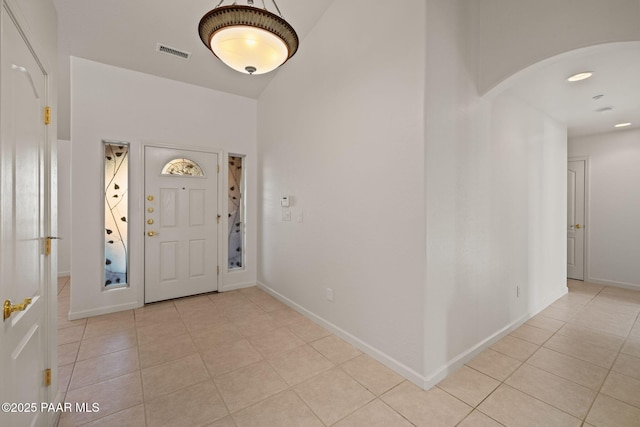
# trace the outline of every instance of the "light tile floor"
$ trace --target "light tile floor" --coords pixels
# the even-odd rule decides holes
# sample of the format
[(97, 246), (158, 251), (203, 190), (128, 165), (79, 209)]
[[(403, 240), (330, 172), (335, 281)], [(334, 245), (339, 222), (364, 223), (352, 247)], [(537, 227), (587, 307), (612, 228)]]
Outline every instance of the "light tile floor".
[(59, 426), (212, 426), (412, 426), (455, 426), (472, 427), (495, 426), (640, 426), (640, 292), (569, 281), (570, 293), (478, 356), (428, 392), (421, 389), (257, 288), (194, 297), (149, 305), (145, 308), (74, 321), (67, 320), (70, 284), (68, 278), (59, 282), (59, 386), (69, 402), (99, 403), (100, 412), (62, 413)]

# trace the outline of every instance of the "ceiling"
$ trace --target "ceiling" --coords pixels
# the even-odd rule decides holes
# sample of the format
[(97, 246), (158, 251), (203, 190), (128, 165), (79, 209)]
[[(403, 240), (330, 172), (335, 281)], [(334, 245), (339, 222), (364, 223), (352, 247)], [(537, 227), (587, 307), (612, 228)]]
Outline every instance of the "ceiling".
[[(202, 43), (197, 32), (197, 26), (201, 17), (216, 6), (219, 0), (192, 0), (187, 2), (162, 0), (54, 0), (58, 11), (59, 43), (59, 62), (58, 133), (60, 139), (70, 139), (70, 109), (69, 56), (74, 56), (256, 99), (278, 72), (251, 76), (233, 71), (216, 59)], [(626, 43), (585, 49), (558, 56), (528, 68), (509, 81), (508, 90), (532, 106), (567, 124), (570, 137), (614, 131), (613, 124), (623, 121), (633, 122), (632, 129), (640, 127), (640, 43)], [(278, 6), (287, 20), (297, 30), (304, 50), (304, 39), (334, 0), (277, 0)], [(191, 57), (186, 60), (155, 51), (158, 43), (192, 53)], [(565, 80), (569, 75), (585, 70), (596, 72), (591, 79), (571, 84)], [(604, 107), (613, 107), (612, 111), (600, 113), (594, 111)], [(274, 11), (272, 0), (266, 0), (268, 10)], [(598, 100), (592, 98), (597, 95), (605, 95)]]
[[(256, 99), (278, 72), (251, 76), (233, 71), (216, 59), (200, 40), (197, 29), (202, 16), (217, 5), (220, 0), (192, 0), (186, 1), (148, 0), (54, 0), (58, 12), (59, 62), (58, 133), (60, 139), (70, 139), (69, 56), (75, 56), (99, 62)], [(303, 40), (334, 0), (301, 1), (297, 0), (277, 0), (277, 4), (286, 20), (295, 28), (303, 46)], [(192, 53), (188, 60), (155, 51), (158, 43)], [(265, 0), (268, 11), (275, 12), (272, 0)], [(256, 5), (261, 4), (261, 0), (255, 0)]]
[[(510, 92), (534, 107), (559, 121), (567, 124), (570, 137), (575, 137), (615, 131), (614, 124), (631, 121), (631, 126), (619, 130), (640, 129), (640, 42), (634, 42), (603, 45), (582, 49), (560, 55), (533, 66), (518, 75), (508, 87)], [(590, 79), (575, 82), (567, 82), (568, 77), (581, 71), (590, 71), (594, 73)]]

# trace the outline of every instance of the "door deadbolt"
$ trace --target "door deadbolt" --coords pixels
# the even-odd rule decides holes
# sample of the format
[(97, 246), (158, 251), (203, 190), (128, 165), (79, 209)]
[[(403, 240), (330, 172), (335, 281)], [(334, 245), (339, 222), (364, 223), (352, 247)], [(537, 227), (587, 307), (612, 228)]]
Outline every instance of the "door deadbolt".
[(152, 195), (148, 195), (147, 198), (148, 201), (152, 201), (154, 200), (154, 196)]

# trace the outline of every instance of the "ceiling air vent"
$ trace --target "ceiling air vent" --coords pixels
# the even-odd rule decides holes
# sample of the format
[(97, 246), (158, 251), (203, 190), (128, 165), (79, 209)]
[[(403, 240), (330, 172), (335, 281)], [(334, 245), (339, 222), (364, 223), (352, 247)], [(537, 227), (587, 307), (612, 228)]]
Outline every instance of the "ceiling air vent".
[(185, 60), (188, 60), (191, 54), (191, 53), (184, 51), (159, 43), (157, 45), (156, 51), (160, 52), (175, 56)]

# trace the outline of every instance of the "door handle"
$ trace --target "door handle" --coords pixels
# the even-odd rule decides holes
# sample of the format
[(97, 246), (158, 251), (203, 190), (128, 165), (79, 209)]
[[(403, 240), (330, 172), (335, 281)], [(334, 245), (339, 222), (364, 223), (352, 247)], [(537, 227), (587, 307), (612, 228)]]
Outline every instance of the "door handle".
[(158, 232), (154, 231), (148, 231), (146, 236), (153, 237), (158, 235)]
[(576, 224), (575, 228), (579, 229), (582, 228), (581, 224)]
[(26, 298), (22, 303), (13, 305), (9, 299), (5, 300), (4, 305), (4, 314), (3, 321), (9, 318), (13, 312), (18, 311), (22, 311), (26, 310), (27, 306), (32, 302), (32, 298)]

